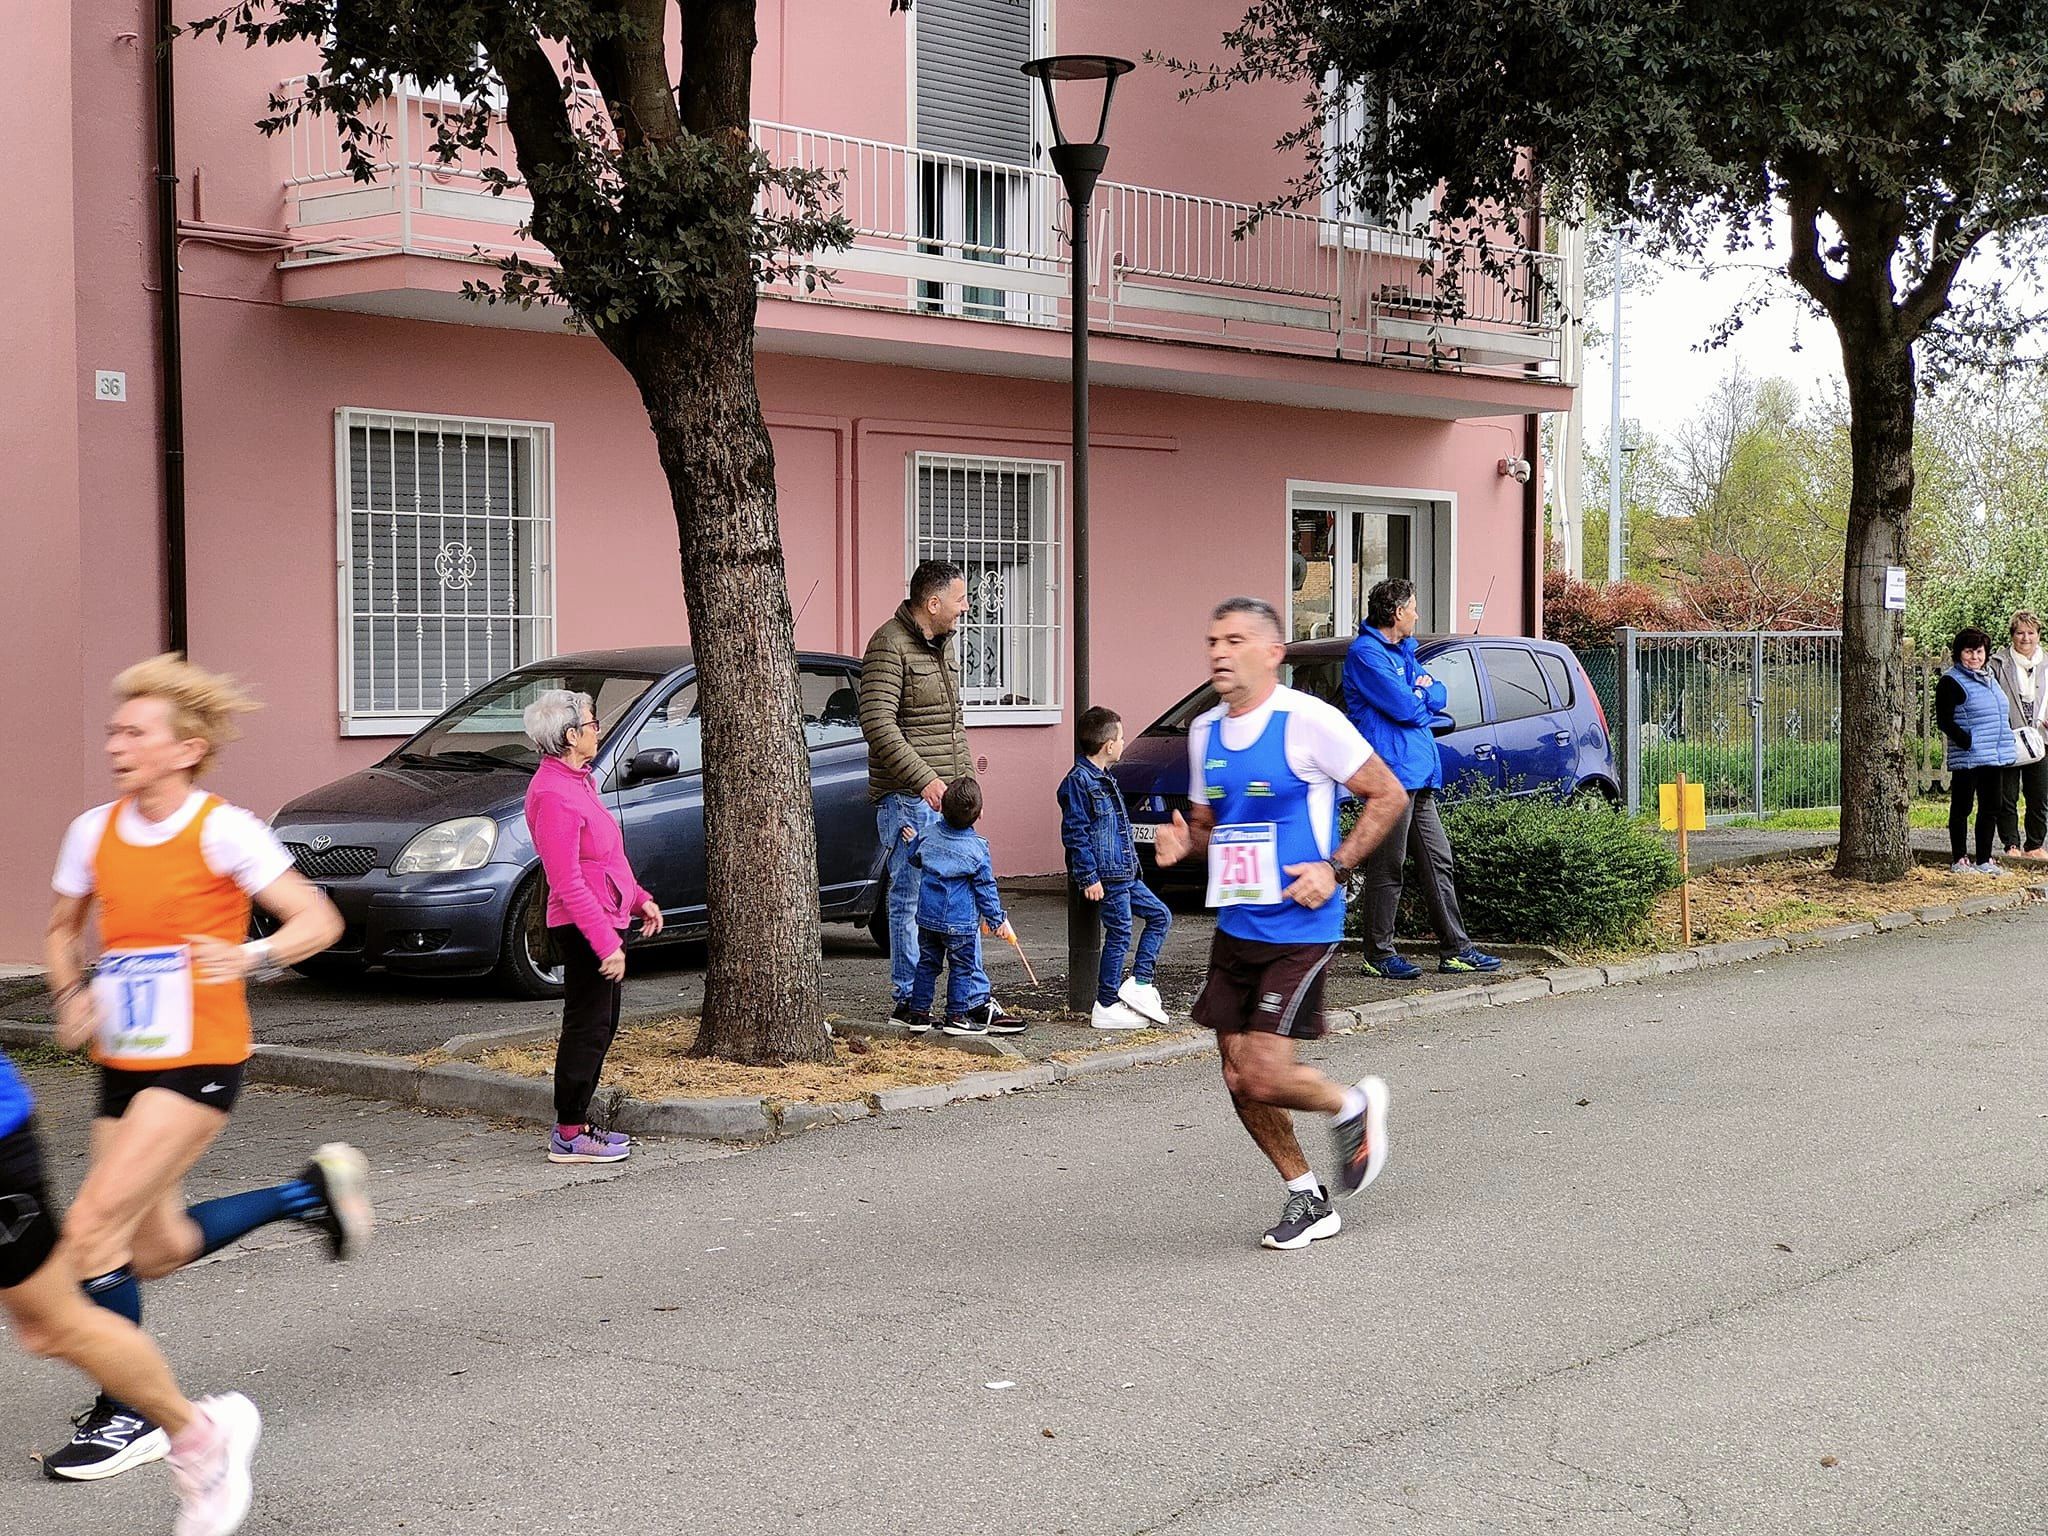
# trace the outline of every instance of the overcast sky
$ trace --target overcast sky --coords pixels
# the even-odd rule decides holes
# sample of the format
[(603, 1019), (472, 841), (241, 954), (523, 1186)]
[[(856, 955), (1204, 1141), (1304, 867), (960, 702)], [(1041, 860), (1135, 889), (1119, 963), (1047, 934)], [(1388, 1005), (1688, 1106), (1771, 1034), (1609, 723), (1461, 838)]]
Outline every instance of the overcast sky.
[[(1755, 376), (1788, 378), (1810, 399), (1840, 377), (1840, 355), (1830, 324), (1806, 312), (1790, 296), (1790, 278), (1757, 269), (1770, 257), (1760, 251), (1747, 258), (1757, 266), (1704, 273), (1655, 265), (1646, 274), (1642, 258), (1631, 258), (1624, 316), (1625, 378), (1624, 419), (1633, 418), (1665, 440), (1693, 414), (1737, 359)], [(1610, 352), (1604, 341), (1585, 357), (1586, 440), (1589, 446), (1604, 444), (1610, 411)], [(1702, 350), (1714, 325), (1759, 286), (1774, 298), (1767, 308), (1750, 316), (1726, 348)], [(1598, 306), (1594, 320), (1603, 333), (1612, 325), (1611, 300)]]

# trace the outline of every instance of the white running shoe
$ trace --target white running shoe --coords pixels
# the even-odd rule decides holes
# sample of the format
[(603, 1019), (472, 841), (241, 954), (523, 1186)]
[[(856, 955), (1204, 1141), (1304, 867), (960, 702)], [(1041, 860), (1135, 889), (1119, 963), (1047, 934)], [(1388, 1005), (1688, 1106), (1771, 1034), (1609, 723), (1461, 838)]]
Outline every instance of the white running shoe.
[(315, 1220), (329, 1238), (331, 1256), (337, 1260), (346, 1260), (359, 1256), (374, 1230), (374, 1213), (366, 1193), (367, 1160), (359, 1150), (343, 1142), (323, 1144), (315, 1152), (306, 1177), (322, 1192), (326, 1210)]
[(1142, 982), (1134, 976), (1125, 979), (1118, 993), (1119, 1000), (1153, 1024), (1163, 1026), (1169, 1024), (1169, 1016), (1157, 986), (1151, 983)]
[(201, 1399), (194, 1406), (210, 1420), (217, 1433), (211, 1452), (186, 1460), (173, 1453), (169, 1460), (181, 1504), (174, 1536), (228, 1536), (239, 1529), (250, 1508), (252, 1493), (250, 1466), (261, 1431), (261, 1416), (249, 1398), (236, 1392)]
[(1091, 1027), (1097, 1030), (1109, 1031), (1142, 1029), (1148, 1026), (1149, 1020), (1124, 1002), (1120, 1002), (1094, 1005), (1091, 1016)]

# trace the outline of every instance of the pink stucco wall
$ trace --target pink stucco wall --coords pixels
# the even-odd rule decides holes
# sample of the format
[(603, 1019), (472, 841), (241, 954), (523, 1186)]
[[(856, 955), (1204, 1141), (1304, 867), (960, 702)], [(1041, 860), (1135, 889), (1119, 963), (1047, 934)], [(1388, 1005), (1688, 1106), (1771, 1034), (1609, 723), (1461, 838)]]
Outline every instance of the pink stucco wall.
[[(188, 242), (183, 257), (192, 654), (244, 678), (267, 705), (223, 761), (215, 787), (259, 813), (390, 748), (339, 733), (334, 412), (341, 407), (549, 422), (554, 426), (557, 648), (685, 639), (673, 523), (645, 419), (622, 373), (595, 342), (570, 336), (285, 307), (273, 252)], [(40, 99), (7, 101), (9, 234), (19, 337), (0, 387), (10, 466), (9, 557), (0, 570), (15, 666), (52, 694), (44, 747), (30, 758), (0, 845), (16, 872), (46, 869), (68, 817), (105, 793), (97, 746), (108, 677), (162, 642), (148, 71), (142, 0), (38, 7), (10, 39), (53, 85)], [(1520, 629), (1520, 488), (1493, 467), (1520, 447), (1520, 417), (1463, 421), (1253, 402), (1139, 387), (1100, 387), (1095, 400), (1095, 696), (1141, 723), (1199, 679), (1202, 620), (1216, 597), (1247, 589), (1285, 604), (1288, 479), (1414, 488), (1456, 499), (1458, 609), (1493, 585), (1487, 629)], [(907, 457), (918, 450), (1066, 460), (1067, 390), (1057, 380), (939, 371), (919, 350), (919, 336), (967, 332), (982, 349), (1057, 352), (1057, 333), (776, 304), (765, 327), (865, 329), (886, 362), (763, 353), (759, 378), (777, 449), (785, 541), (801, 645), (857, 651), (902, 596)], [(907, 40), (879, 0), (855, 23), (844, 0), (763, 0), (756, 100), (761, 115), (903, 142)], [(250, 128), (268, 88), (309, 61), (186, 41), (179, 45), (181, 205), (185, 219), (262, 231), (280, 224), (280, 149)], [(1237, 198), (1268, 194), (1285, 172), (1270, 152), (1288, 109), (1271, 91), (1183, 107), (1165, 77), (1146, 72), (1118, 100), (1117, 177)], [(1059, 864), (1051, 792), (1069, 756), (1066, 726), (977, 728), (991, 803), (986, 827), (1005, 872), (1044, 871)], [(1138, 53), (1162, 45), (1203, 52), (1235, 11), (1234, 0), (1140, 6), (1071, 0), (1054, 20), (1057, 46)], [(1371, 394), (1373, 369), (1176, 348), (1177, 367)], [(0, 898), (0, 962), (33, 956), (46, 900), (33, 876)], [(1120, 341), (1097, 352), (1127, 382), (1154, 378), (1161, 345)], [(127, 373), (125, 405), (91, 400), (94, 369)], [(1408, 376), (1400, 387), (1455, 397), (1458, 380)]]

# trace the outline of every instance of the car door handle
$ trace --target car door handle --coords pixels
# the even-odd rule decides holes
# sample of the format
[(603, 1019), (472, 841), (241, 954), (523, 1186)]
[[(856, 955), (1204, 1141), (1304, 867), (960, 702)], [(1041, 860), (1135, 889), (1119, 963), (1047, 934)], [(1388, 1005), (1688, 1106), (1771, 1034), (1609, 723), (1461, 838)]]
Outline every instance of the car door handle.
[(1552, 740), (1559, 746), (1569, 746), (1573, 739), (1571, 732), (1561, 730), (1553, 734)]
[(1475, 746), (1473, 756), (1482, 758), (1492, 756), (1495, 751), (1494, 744), (1482, 743)]

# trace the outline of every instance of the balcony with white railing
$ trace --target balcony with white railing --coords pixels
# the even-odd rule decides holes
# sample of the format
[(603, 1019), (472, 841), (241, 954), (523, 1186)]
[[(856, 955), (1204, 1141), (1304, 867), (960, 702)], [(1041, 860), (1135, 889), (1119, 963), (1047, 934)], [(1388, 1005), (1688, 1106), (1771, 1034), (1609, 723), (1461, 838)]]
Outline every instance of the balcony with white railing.
[[(1555, 257), (1513, 247), (1425, 240), (1377, 227), (1105, 181), (1097, 191), (1085, 306), (1095, 333), (1462, 375), (1555, 382), (1562, 333)], [(776, 123), (756, 122), (754, 137), (774, 162), (833, 172), (854, 240), (847, 250), (817, 252), (763, 295), (786, 303), (937, 316), (998, 326), (1062, 329), (1070, 322), (1070, 264), (1063, 223), (1071, 214), (1053, 174)], [(352, 276), (339, 269), (395, 260), (479, 263), (514, 254), (544, 263), (552, 258), (524, 229), (532, 207), (518, 187), (494, 197), (482, 167), (517, 168), (502, 120), (493, 126), (490, 155), (445, 166), (431, 154), (439, 99), (406, 90), (377, 108), (385, 136), (368, 182), (351, 177), (329, 125), (310, 117), (284, 133), (287, 301), (411, 314), (419, 308), (373, 301), (393, 284), (434, 283), (418, 276)], [(1462, 274), (1460, 297), (1446, 299), (1437, 276), (1448, 261)]]

